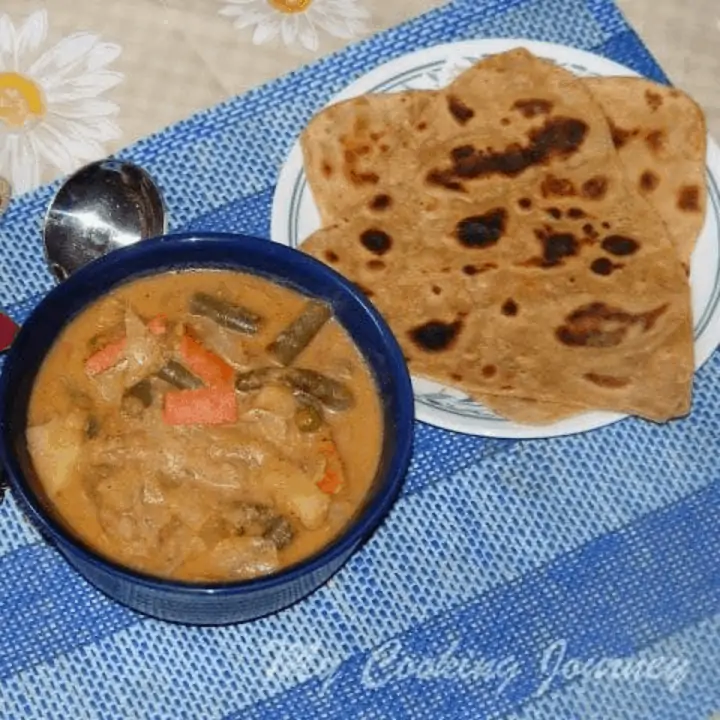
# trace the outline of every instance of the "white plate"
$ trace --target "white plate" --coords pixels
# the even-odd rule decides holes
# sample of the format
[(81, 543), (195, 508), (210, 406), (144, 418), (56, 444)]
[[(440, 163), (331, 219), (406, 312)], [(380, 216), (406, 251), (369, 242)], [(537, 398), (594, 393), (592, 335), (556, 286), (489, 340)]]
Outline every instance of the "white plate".
[[(330, 104), (371, 92), (395, 92), (413, 89), (437, 89), (446, 85), (461, 71), (486, 56), (522, 46), (539, 56), (551, 60), (580, 76), (638, 75), (630, 69), (600, 56), (560, 45), (522, 40), (499, 39), (470, 41), (442, 45), (410, 54), (384, 64), (360, 78), (332, 99)], [(511, 438), (535, 438), (565, 435), (594, 429), (622, 419), (624, 415), (606, 412), (587, 412), (547, 426), (522, 425), (499, 418), (458, 390), (419, 378), (413, 378), (417, 418), (432, 425), (469, 434)], [(709, 198), (706, 222), (697, 243), (691, 265), (692, 304), (694, 313), (696, 366), (700, 367), (714, 351), (720, 340), (720, 148), (709, 138), (707, 163)], [(271, 236), (274, 241), (295, 247), (320, 227), (320, 219), (306, 179), (300, 145), (296, 141), (280, 174), (273, 202)]]

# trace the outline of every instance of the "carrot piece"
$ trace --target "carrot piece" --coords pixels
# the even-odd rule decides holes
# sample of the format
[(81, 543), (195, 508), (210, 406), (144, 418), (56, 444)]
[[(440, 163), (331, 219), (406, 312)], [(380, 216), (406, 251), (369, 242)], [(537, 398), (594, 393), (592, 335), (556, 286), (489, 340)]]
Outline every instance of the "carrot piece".
[[(85, 370), (88, 375), (93, 376), (106, 371), (118, 363), (121, 359), (126, 346), (126, 337), (122, 337), (117, 340), (111, 342), (104, 346), (99, 350), (92, 354), (85, 362)], [(158, 315), (151, 319), (147, 324), (149, 331), (154, 335), (160, 335), (165, 333), (167, 328), (165, 315)]]
[(157, 336), (165, 334), (167, 331), (167, 318), (165, 314), (160, 314), (148, 320), (147, 326), (150, 333)]
[(341, 458), (333, 441), (329, 439), (322, 439), (319, 444), (320, 453), (326, 457), (326, 465), (324, 475), (315, 485), (322, 491), (327, 494), (335, 494), (339, 492), (344, 485), (344, 475)]
[(325, 473), (322, 479), (316, 483), (317, 487), (324, 493), (329, 494), (336, 494), (342, 488), (342, 482), (337, 473), (330, 469), (326, 469)]
[(213, 388), (201, 388), (193, 390), (181, 390), (167, 392), (164, 398), (163, 415), (164, 422), (169, 425), (189, 425), (193, 424), (204, 425), (230, 424), (236, 422), (238, 417), (238, 410), (236, 397), (234, 389), (230, 387), (215, 387)]
[(109, 343), (89, 357), (85, 362), (85, 371), (91, 377), (106, 371), (118, 363), (122, 358), (126, 343), (126, 338), (124, 337)]
[(182, 336), (179, 349), (182, 360), (189, 370), (211, 387), (232, 385), (234, 378), (234, 369), (216, 354), (208, 350), (187, 333)]

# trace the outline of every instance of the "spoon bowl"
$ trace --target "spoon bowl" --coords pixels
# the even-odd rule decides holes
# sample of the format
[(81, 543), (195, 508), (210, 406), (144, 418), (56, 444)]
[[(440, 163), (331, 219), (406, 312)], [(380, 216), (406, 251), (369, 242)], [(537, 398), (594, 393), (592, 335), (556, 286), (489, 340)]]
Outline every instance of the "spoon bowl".
[(45, 255), (48, 266), (58, 281), (63, 281), (79, 268), (115, 249), (166, 233), (166, 213), (162, 195), (150, 176), (140, 167), (126, 161), (105, 159), (82, 167), (65, 181), (52, 200), (45, 218), (43, 236)]
[[(62, 282), (81, 267), (116, 249), (133, 244), (139, 241), (166, 234), (167, 230), (166, 208), (161, 193), (148, 173), (141, 168), (126, 161), (105, 159), (83, 166), (64, 182), (52, 200), (46, 214), (43, 230), (44, 253), (48, 267), (58, 281)], [(0, 311), (0, 354), (9, 348), (19, 328), (11, 318)]]

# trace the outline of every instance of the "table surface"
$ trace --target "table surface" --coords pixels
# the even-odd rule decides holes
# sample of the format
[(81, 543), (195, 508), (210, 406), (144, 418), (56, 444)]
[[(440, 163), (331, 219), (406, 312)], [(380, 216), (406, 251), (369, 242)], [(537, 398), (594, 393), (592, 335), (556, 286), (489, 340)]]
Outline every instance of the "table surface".
[(630, 0), (616, 0), (618, 4), (674, 84), (686, 91), (700, 103), (705, 110), (709, 129), (716, 139), (720, 138), (720, 93), (718, 89), (718, 78), (720, 74), (720, 4), (715, 0)]
[[(293, 608), (253, 623), (225, 628), (185, 628), (146, 619), (107, 599), (77, 575), (23, 517), (12, 491), (0, 506), (0, 717), (32, 720), (129, 718), (360, 718), (364, 720), (490, 717), (523, 720), (706, 720), (720, 708), (720, 575), (718, 568), (720, 497), (720, 354), (716, 352), (696, 375), (693, 411), (686, 420), (661, 426), (631, 418), (587, 434), (521, 443), (456, 434), (417, 422), (413, 457), (400, 497), (383, 526), (331, 581)], [(608, 0), (455, 0), (443, 8), (438, 0), (132, 0), (121, 4), (90, 0), (3, 0), (0, 15), (0, 170), (13, 180), (17, 197), (0, 221), (0, 307), (21, 324), (53, 284), (40, 252), (40, 225), (54, 186), (20, 193), (71, 171), (81, 163), (117, 151), (148, 169), (166, 193), (172, 230), (235, 232), (267, 237), (278, 169), (306, 120), (354, 78), (390, 58), (423, 46), (470, 37), (524, 35), (595, 49), (656, 78), (661, 73)], [(704, 104), (711, 132), (720, 137), (718, 101), (711, 90), (718, 66), (717, 0), (685, 0), (677, 11), (672, 0), (618, 0), (670, 78)], [(246, 91), (349, 44), (353, 47), (250, 93)], [(711, 172), (712, 229), (720, 227), (719, 174)], [(357, 40), (436, 7), (429, 15), (354, 45)]]

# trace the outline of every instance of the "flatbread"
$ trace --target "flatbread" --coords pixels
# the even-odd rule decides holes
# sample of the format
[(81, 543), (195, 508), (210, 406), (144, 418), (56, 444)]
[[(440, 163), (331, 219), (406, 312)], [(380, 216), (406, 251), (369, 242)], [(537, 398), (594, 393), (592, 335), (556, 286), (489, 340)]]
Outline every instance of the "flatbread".
[[(581, 80), (520, 48), (486, 59), (465, 72), (443, 91), (406, 96), (400, 114), (405, 125), (397, 148), (392, 139), (392, 112), (383, 100), (384, 120), (371, 111), (381, 96), (366, 97), (367, 124), (380, 139), (367, 135), (357, 144), (351, 101), (333, 118), (332, 131), (319, 134), (322, 112), (301, 138), (306, 158), (314, 158), (307, 175), (323, 217), (334, 222), (304, 242), (301, 249), (327, 263), (361, 286), (386, 318), (402, 346), (412, 374), (464, 389), (473, 398), (497, 408), (506, 400), (521, 417), (523, 399), (532, 400), (529, 423), (542, 414), (604, 408), (661, 421), (688, 413), (694, 364), (689, 286), (663, 221), (626, 177), (603, 112)], [(332, 195), (333, 178), (317, 178), (322, 155), (335, 159), (333, 173), (343, 178), (342, 191)], [(346, 149), (371, 145), (361, 156), (375, 158), (361, 169), (378, 179), (351, 174), (358, 160)], [(540, 410), (537, 403), (556, 404)]]
[[(688, 272), (693, 249), (704, 224), (707, 200), (707, 187), (705, 181), (706, 141), (707, 135), (705, 118), (701, 108), (685, 92), (641, 78), (621, 77), (585, 78), (585, 83), (601, 106), (611, 128), (612, 138), (627, 176), (637, 184), (637, 188), (665, 221), (677, 254)], [(549, 424), (582, 412), (584, 408), (577, 405), (541, 403), (534, 400), (486, 396), (482, 402), (497, 414), (508, 419), (533, 424)]]
[[(304, 132), (302, 144), (305, 168), (323, 224), (327, 225), (349, 217), (358, 205), (367, 204), (381, 211), (397, 184), (405, 181), (406, 170), (414, 161), (416, 126), (423, 123), (422, 118), (435, 101), (435, 92), (412, 91), (395, 94), (371, 94), (333, 105), (314, 117)], [(382, 176), (377, 172), (382, 167)]]
[(628, 175), (639, 191), (655, 208), (667, 225), (671, 239), (682, 262), (688, 269), (695, 244), (704, 224), (707, 200), (705, 173), (707, 133), (704, 115), (700, 107), (683, 91), (640, 78), (624, 77), (586, 78), (585, 83), (601, 106), (610, 123), (614, 143)]

